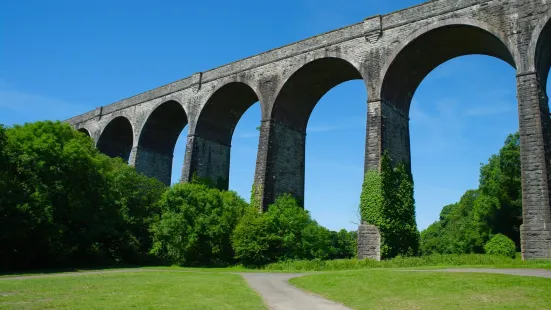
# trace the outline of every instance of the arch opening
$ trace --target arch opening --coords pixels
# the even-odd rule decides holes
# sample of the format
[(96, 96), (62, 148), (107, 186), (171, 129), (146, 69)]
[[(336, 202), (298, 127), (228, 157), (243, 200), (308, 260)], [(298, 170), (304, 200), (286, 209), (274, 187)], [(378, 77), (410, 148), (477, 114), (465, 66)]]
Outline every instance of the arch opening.
[(91, 136), (88, 130), (84, 128), (80, 128), (79, 127), (78, 132), (80, 132), (88, 136), (88, 137), (92, 137)]
[[(489, 209), (499, 207), (491, 213), (494, 218), (487, 217), (487, 224), (483, 229), (491, 229), (493, 233), (504, 233), (519, 246), (522, 208), (519, 188), (520, 180), (502, 174), (495, 159), (486, 171), (492, 171), (503, 183), (499, 184), (492, 178), (493, 185), (480, 186), (482, 180), (484, 184), (489, 184), (486, 173), (485, 180), (481, 178), (481, 163), (487, 165), (493, 155), (499, 155), (509, 134), (513, 134), (518, 131), (519, 127), (516, 87), (516, 71), (508, 64), (496, 58), (482, 55), (469, 55), (455, 58), (444, 63), (429, 73), (419, 86), (413, 98), (410, 111), (411, 157), (411, 166), (415, 187), (415, 198), (418, 228), (422, 231), (440, 218), (440, 212), (444, 207), (462, 209), (462, 217), (466, 222), (474, 208), (474, 199), (469, 199), (468, 190), (483, 189), (486, 197), (496, 198), (489, 189), (495, 190), (496, 186), (508, 185), (507, 198), (500, 196), (499, 205), (492, 205), (497, 200), (479, 199), (476, 203)], [(459, 235), (456, 242), (450, 242), (445, 249), (437, 248), (445, 253), (461, 253), (473, 251), (478, 252), (483, 251), (480, 244)], [(457, 229), (458, 222), (445, 222), (452, 229)], [(469, 192), (471, 196), (479, 195), (482, 191)], [(512, 165), (508, 169), (516, 169), (520, 166)], [(441, 222), (432, 227), (440, 227)], [(509, 164), (514, 161), (509, 157)]]
[(188, 137), (189, 126), (187, 124), (182, 130), (180, 134), (177, 138), (176, 143), (174, 150), (174, 154), (172, 162), (171, 184), (182, 182), (182, 173), (185, 157), (186, 150)]
[(172, 170), (174, 151), (178, 138), (188, 122), (187, 116), (185, 111), (181, 104), (172, 100), (163, 103), (156, 108), (150, 115), (143, 126), (138, 142), (134, 163), (136, 170), (148, 176), (156, 178), (168, 185), (171, 183)]
[(101, 134), (97, 146), (100, 151), (106, 155), (113, 158), (118, 157), (122, 158), (124, 161), (128, 162), (132, 148), (133, 142), (133, 129), (129, 120), (125, 117), (119, 116), (110, 121)]
[(255, 103), (259, 101), (258, 97), (252, 88), (245, 83), (237, 82), (233, 82), (223, 86), (212, 95), (207, 102), (201, 113), (197, 124), (196, 133), (205, 139), (217, 142), (229, 146), (236, 126), (243, 114)]
[[(294, 196), (304, 205), (305, 183), (306, 133), (309, 120), (313, 110), (323, 96), (337, 86), (345, 82), (363, 79), (361, 73), (348, 61), (338, 58), (321, 58), (313, 61), (298, 69), (285, 83), (277, 95), (271, 113), (271, 146), (268, 157), (268, 170), (273, 179), (266, 182), (265, 200), (272, 201), (282, 194), (290, 194)], [(333, 104), (330, 109), (343, 109), (339, 104)], [(365, 120), (363, 125), (365, 134)], [(365, 82), (362, 88), (366, 89)], [(361, 116), (365, 119), (365, 113)], [(361, 104), (366, 104), (364, 100)]]
[(277, 95), (272, 111), (272, 118), (277, 122), (285, 125), (298, 131), (305, 132), (310, 115), (318, 102), (326, 93), (338, 85), (348, 81), (362, 79), (362, 75), (352, 64), (345, 60), (338, 58), (321, 58), (313, 61), (303, 66), (288, 79)]
[[(551, 175), (551, 166), (550, 162), (551, 158), (551, 124), (549, 104), (549, 90), (551, 86), (551, 19), (548, 19), (539, 36), (536, 47), (535, 62), (534, 61), (536, 73), (538, 89), (539, 104), (543, 117), (542, 121), (544, 145), (544, 149), (546, 153), (546, 167), (548, 175)], [(551, 206), (548, 206), (547, 212), (542, 212), (544, 218), (551, 220)], [(547, 186), (549, 191), (549, 195), (551, 195), (551, 182), (548, 180)]]
[(449, 60), (462, 56), (479, 54), (498, 58), (508, 63), (514, 68), (516, 67), (514, 58), (506, 45), (497, 37), (485, 30), (475, 26), (458, 24), (439, 27), (429, 31), (414, 39), (401, 50), (392, 61), (383, 78), (380, 98), (387, 104), (398, 110), (404, 115), (408, 115), (411, 101), (419, 85), (430, 72), (440, 65)]
[(229, 182), (228, 188), (235, 191), (246, 200), (250, 200), (251, 188), (253, 183), (257, 158), (258, 145), (260, 132), (258, 127), (260, 123), (261, 115), (261, 110), (260, 103), (257, 102), (247, 109), (240, 119), (235, 127), (231, 143)]
[(248, 84), (240, 82), (231, 82), (217, 89), (207, 101), (200, 114), (197, 123), (193, 139), (192, 153), (190, 166), (191, 176), (188, 172), (188, 178), (192, 177), (194, 173), (199, 177), (207, 180), (219, 188), (228, 190), (229, 186), (231, 151), (232, 140), (236, 126), (247, 110), (254, 104), (260, 100), (256, 93)]
[(319, 224), (333, 231), (346, 230), (356, 230), (360, 222), (358, 210), (364, 176), (365, 146), (366, 133), (367, 95), (364, 80), (354, 80), (342, 83), (329, 90), (317, 103), (310, 116), (306, 130), (307, 134), (305, 150), (304, 206)]

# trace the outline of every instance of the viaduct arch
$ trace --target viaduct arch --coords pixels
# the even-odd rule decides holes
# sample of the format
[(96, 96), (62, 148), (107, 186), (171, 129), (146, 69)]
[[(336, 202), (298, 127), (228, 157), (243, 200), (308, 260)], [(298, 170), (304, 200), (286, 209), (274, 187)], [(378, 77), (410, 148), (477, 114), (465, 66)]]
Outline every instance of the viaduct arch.
[(543, 0), (434, 0), (389, 14), (373, 16), (355, 24), (316, 36), (185, 78), (66, 120), (78, 130), (86, 130), (96, 142), (99, 150), (110, 156), (122, 157), (144, 174), (156, 177), (166, 183), (170, 182), (172, 158), (177, 137), (187, 124), (189, 131), (181, 181), (188, 182), (195, 175), (213, 180), (222, 189), (228, 188), (231, 141), (236, 124), (247, 109), (256, 102), (260, 102), (262, 114), (254, 184), (256, 197), (263, 209), (280, 194), (291, 193), (301, 199), (304, 194), (304, 153), (306, 128), (310, 114), (320, 98), (333, 87), (348, 80), (363, 79), (368, 93), (368, 111), (366, 129), (365, 170), (379, 169), (381, 155), (387, 151), (393, 162), (404, 161), (410, 163), (409, 112), (411, 100), (420, 83), (437, 66), (456, 57), (473, 54), (489, 55), (505, 61), (516, 69), (517, 91), (521, 146), (523, 210), (523, 224), (521, 228), (522, 250), (524, 259), (551, 258), (551, 128), (546, 84), (551, 64), (551, 2)]

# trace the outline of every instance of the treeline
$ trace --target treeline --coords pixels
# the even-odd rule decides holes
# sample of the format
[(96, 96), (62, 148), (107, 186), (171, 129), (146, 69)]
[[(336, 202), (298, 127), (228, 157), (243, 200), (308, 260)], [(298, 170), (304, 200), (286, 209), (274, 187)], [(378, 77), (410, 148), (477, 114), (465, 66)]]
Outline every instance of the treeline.
[(57, 122), (37, 122), (8, 128), (0, 127), (0, 270), (94, 266), (114, 264), (176, 264), (188, 266), (221, 266), (233, 264), (259, 265), (290, 259), (333, 259), (354, 257), (356, 252), (356, 234), (348, 231), (332, 232), (321, 226), (289, 196), (281, 197), (262, 215), (234, 192), (220, 191), (203, 184), (177, 184), (169, 188), (156, 180), (140, 174), (119, 159), (112, 159), (98, 152), (89, 137), (72, 129), (69, 125)]
[(426, 255), (435, 253), (446, 254), (479, 253), (494, 253), (496, 248), (501, 249), (499, 253), (509, 253), (520, 250), (520, 234), (519, 230), (522, 220), (521, 166), (520, 161), (520, 138), (518, 133), (508, 136), (498, 154), (491, 156), (488, 163), (481, 166), (479, 185), (478, 189), (467, 191), (457, 203), (445, 206), (441, 211), (439, 220), (431, 225), (421, 233), (421, 254)]

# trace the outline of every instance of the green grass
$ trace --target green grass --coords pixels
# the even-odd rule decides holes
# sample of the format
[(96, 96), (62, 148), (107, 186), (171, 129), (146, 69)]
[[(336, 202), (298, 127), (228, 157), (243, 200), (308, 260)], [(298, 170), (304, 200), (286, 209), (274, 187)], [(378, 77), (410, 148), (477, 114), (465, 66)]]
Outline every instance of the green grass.
[[(442, 268), (466, 268), (473, 267), (496, 268), (532, 268), (551, 269), (551, 260), (537, 260), (523, 261), (518, 257), (514, 259), (504, 257), (479, 254), (462, 254), (460, 255), (434, 255), (418, 257), (398, 257), (390, 260), (386, 260), (379, 262), (371, 260), (345, 259), (327, 261), (315, 260), (301, 260), (280, 262), (258, 267), (247, 267), (240, 265), (229, 267), (203, 267), (155, 266), (141, 267), (137, 269), (206, 272), (283, 272), (328, 271), (382, 268), (433, 269)], [(32, 270), (21, 272), (10, 272), (0, 273), (0, 278), (7, 277), (29, 275), (41, 275), (55, 273), (97, 271), (119, 269), (120, 268), (72, 269), (42, 270)]]
[(327, 261), (315, 260), (307, 261), (303, 260), (274, 263), (263, 267), (264, 270), (275, 271), (323, 271), (346, 270), (377, 268), (433, 268), (466, 267), (507, 268), (536, 268), (551, 269), (551, 260), (537, 260), (523, 261), (519, 258), (514, 259), (505, 257), (480, 254), (464, 254), (460, 255), (434, 255), (418, 257), (399, 257), (389, 260), (384, 260), (379, 262), (371, 260), (346, 259)]
[(370, 270), (337, 272), (311, 275), (293, 279), (289, 282), (298, 287), (321, 295), (327, 298), (341, 303), (354, 309), (549, 309), (551, 305), (551, 279), (488, 274), (468, 274), (433, 272), (418, 272), (379, 270)]
[(33, 278), (18, 280), (0, 280), (0, 309), (41, 309), (45, 308), (68, 309), (184, 309), (266, 309), (259, 295), (248, 287), (244, 279), (240, 275), (208, 273), (165, 272), (132, 272), (70, 276), (58, 276), (54, 275), (41, 278)]

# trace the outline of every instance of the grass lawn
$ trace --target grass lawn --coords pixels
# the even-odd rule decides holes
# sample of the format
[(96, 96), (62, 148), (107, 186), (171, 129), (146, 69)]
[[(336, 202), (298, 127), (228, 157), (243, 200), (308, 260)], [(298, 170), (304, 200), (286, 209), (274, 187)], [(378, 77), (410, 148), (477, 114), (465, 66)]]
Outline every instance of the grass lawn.
[(106, 274), (33, 278), (18, 280), (0, 280), (0, 309), (41, 309), (45, 308), (68, 309), (127, 309), (131, 308), (148, 309), (266, 309), (260, 296), (248, 287), (244, 279), (240, 275), (207, 273), (165, 272), (127, 272)]
[(551, 309), (551, 279), (489, 274), (468, 274), (433, 272), (416, 272), (381, 270), (372, 270), (350, 271), (311, 275), (293, 279), (289, 281), (294, 285), (308, 291), (316, 293), (355, 309)]

